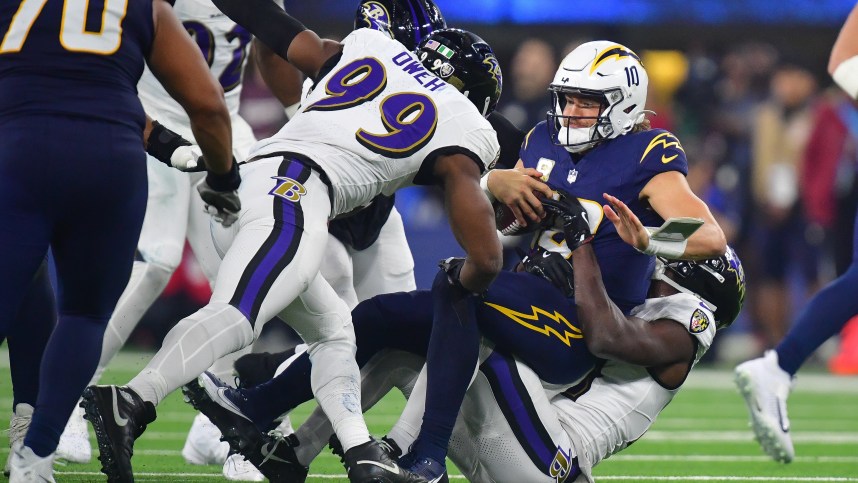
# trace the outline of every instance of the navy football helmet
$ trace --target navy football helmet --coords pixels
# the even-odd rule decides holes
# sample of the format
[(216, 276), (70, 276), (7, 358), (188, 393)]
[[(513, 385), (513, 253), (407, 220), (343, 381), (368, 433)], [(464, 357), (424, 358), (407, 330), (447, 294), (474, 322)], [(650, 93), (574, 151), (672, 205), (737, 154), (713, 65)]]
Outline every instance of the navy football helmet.
[(362, 0), (359, 5), (355, 16), (354, 29), (369, 28), (384, 32), (407, 47), (409, 51), (414, 51), (422, 39), (429, 35), (433, 31), (446, 28), (446, 23), (438, 7), (430, 0)]
[[(657, 257), (656, 270), (652, 278), (664, 281), (678, 290), (696, 296), (713, 311), (718, 330), (728, 327), (736, 319), (743, 305), (745, 294), (745, 274), (740, 260), (732, 248), (728, 247), (725, 254), (716, 258), (695, 261), (687, 260), (672, 260)], [(669, 271), (671, 275), (665, 275)]]
[(490, 46), (478, 36), (470, 32), (458, 29), (446, 29), (435, 31), (420, 42), (417, 51), (418, 58), (426, 69), (464, 93), (484, 116), (488, 116), (495, 109), (502, 90), (502, 73), (498, 62)]

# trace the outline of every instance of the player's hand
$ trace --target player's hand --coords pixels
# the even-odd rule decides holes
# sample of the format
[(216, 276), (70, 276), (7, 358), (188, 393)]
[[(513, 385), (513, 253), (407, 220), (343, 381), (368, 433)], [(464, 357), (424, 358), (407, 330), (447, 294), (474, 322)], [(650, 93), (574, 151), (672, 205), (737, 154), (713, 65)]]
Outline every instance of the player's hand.
[(535, 193), (539, 193), (548, 199), (554, 194), (549, 186), (540, 180), (543, 174), (532, 168), (514, 169), (492, 170), (488, 180), (489, 191), (495, 196), (496, 200), (508, 206), (512, 211), (521, 226), (526, 226), (530, 222), (539, 222), (545, 215), (541, 202)]
[(548, 251), (538, 247), (525, 256), (522, 260), (524, 271), (537, 275), (547, 280), (563, 292), (566, 297), (574, 297), (574, 275), (573, 268), (569, 261), (559, 253)]
[(241, 203), (237, 191), (241, 181), (236, 162), (233, 160), (232, 170), (225, 174), (218, 174), (210, 172), (205, 179), (197, 185), (197, 189), (205, 205), (206, 211), (217, 221), (225, 227), (231, 226), (238, 218), (241, 207)]
[(200, 149), (178, 134), (165, 127), (156, 121), (152, 121), (152, 129), (147, 139), (146, 152), (166, 165), (185, 172), (196, 172), (206, 170), (206, 165)]
[(590, 242), (594, 237), (587, 212), (576, 197), (568, 193), (558, 191), (559, 196), (558, 199), (547, 199), (542, 201), (548, 217), (553, 218), (553, 223), (555, 227), (563, 230), (565, 238), (568, 248), (572, 251), (585, 244)]
[(617, 198), (604, 192), (603, 197), (609, 203), (603, 206), (603, 210), (607, 218), (613, 223), (620, 238), (627, 243), (640, 251), (644, 251), (649, 244), (649, 233), (639, 219), (626, 204)]

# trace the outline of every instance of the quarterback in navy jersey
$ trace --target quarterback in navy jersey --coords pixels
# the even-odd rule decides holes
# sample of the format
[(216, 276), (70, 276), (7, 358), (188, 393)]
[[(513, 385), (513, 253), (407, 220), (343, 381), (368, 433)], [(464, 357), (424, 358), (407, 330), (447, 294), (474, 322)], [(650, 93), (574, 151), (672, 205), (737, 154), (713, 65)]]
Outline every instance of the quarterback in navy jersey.
[[(15, 316), (36, 273), (51, 248), (58, 273), (58, 321), (42, 356), (38, 395), (16, 393), (9, 464), (10, 481), (52, 481), (52, 456), (66, 421), (97, 363), (106, 324), (129, 275), (144, 212), (147, 189), (144, 146), (145, 118), (135, 87), (146, 62), (189, 112), (204, 153), (214, 171), (204, 184), (219, 202), (231, 196), (240, 181), (230, 153), (230, 144), (219, 140), (231, 130), (221, 91), (212, 78), (208, 83), (206, 65), (164, 0), (126, 2), (110, 0), (96, 4), (67, 0), (19, 0), (0, 4), (0, 149), (0, 215), (12, 225), (0, 233), (0, 247), (5, 255), (0, 261), (0, 342), (7, 333), (23, 342), (36, 329), (8, 330)], [(23, 363), (13, 356), (11, 366)]]

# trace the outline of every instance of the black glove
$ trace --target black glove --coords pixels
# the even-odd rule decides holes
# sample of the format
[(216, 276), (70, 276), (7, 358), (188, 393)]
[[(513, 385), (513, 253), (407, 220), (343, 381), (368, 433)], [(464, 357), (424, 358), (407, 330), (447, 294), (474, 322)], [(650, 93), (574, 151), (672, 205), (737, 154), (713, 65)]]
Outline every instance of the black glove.
[(590, 242), (594, 236), (591, 230), (588, 213), (580, 203), (577, 198), (567, 193), (557, 190), (560, 195), (558, 200), (550, 199), (542, 200), (542, 204), (547, 214), (546, 218), (553, 218), (553, 226), (564, 231), (564, 236), (570, 251), (573, 251), (580, 246)]
[(238, 219), (238, 215), (241, 209), (241, 203), (236, 191), (241, 183), (237, 162), (233, 159), (232, 169), (227, 174), (217, 174), (209, 172), (204, 181), (196, 186), (202, 200), (206, 203), (206, 209), (213, 218), (224, 226), (229, 227)]
[(522, 264), (526, 272), (534, 274), (547, 280), (563, 292), (564, 296), (569, 297), (574, 297), (574, 287), (573, 268), (570, 262), (559, 253), (551, 252), (538, 247), (522, 258)]
[(181, 136), (153, 120), (152, 123), (153, 127), (147, 140), (146, 150), (152, 157), (169, 166), (185, 172), (198, 172), (206, 170), (206, 165), (199, 149)]
[(450, 257), (440, 261), (438, 265), (447, 275), (448, 283), (455, 288), (467, 291), (461, 283), (460, 274), (465, 261), (465, 259), (460, 257)]

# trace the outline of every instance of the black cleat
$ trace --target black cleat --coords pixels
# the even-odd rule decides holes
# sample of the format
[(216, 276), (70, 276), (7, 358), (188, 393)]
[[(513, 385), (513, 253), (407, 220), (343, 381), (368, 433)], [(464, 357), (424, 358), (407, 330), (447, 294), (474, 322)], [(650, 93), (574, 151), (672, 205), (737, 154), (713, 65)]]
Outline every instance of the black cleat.
[(195, 408), (207, 416), (220, 430), (223, 436), (223, 440), (229, 443), (231, 449), (239, 453), (273, 483), (303, 483), (307, 477), (309, 468), (300, 464), (294, 449), (299, 443), (294, 435), (284, 437), (276, 432), (266, 434), (262, 432), (249, 420), (225, 408), (213, 400), (198, 380), (185, 385), (182, 389), (187, 401)]
[(155, 408), (152, 403), (143, 401), (137, 394), (127, 387), (109, 386), (89, 386), (83, 392), (81, 406), (85, 411), (85, 418), (93, 424), (99, 448), (99, 459), (102, 465), (101, 471), (107, 475), (109, 483), (133, 483), (134, 480), (131, 463), (134, 442), (145, 430), (147, 425), (155, 420)]
[(285, 351), (273, 354), (268, 352), (247, 354), (235, 360), (233, 365), (235, 374), (238, 379), (238, 388), (248, 388), (253, 387), (268, 381), (273, 378), (278, 367), (290, 357), (295, 354), (295, 349), (292, 348)]
[(400, 467), (379, 442), (374, 439), (368, 442), (352, 448), (344, 453), (343, 462), (347, 470), (350, 483), (429, 483), (426, 479)]

